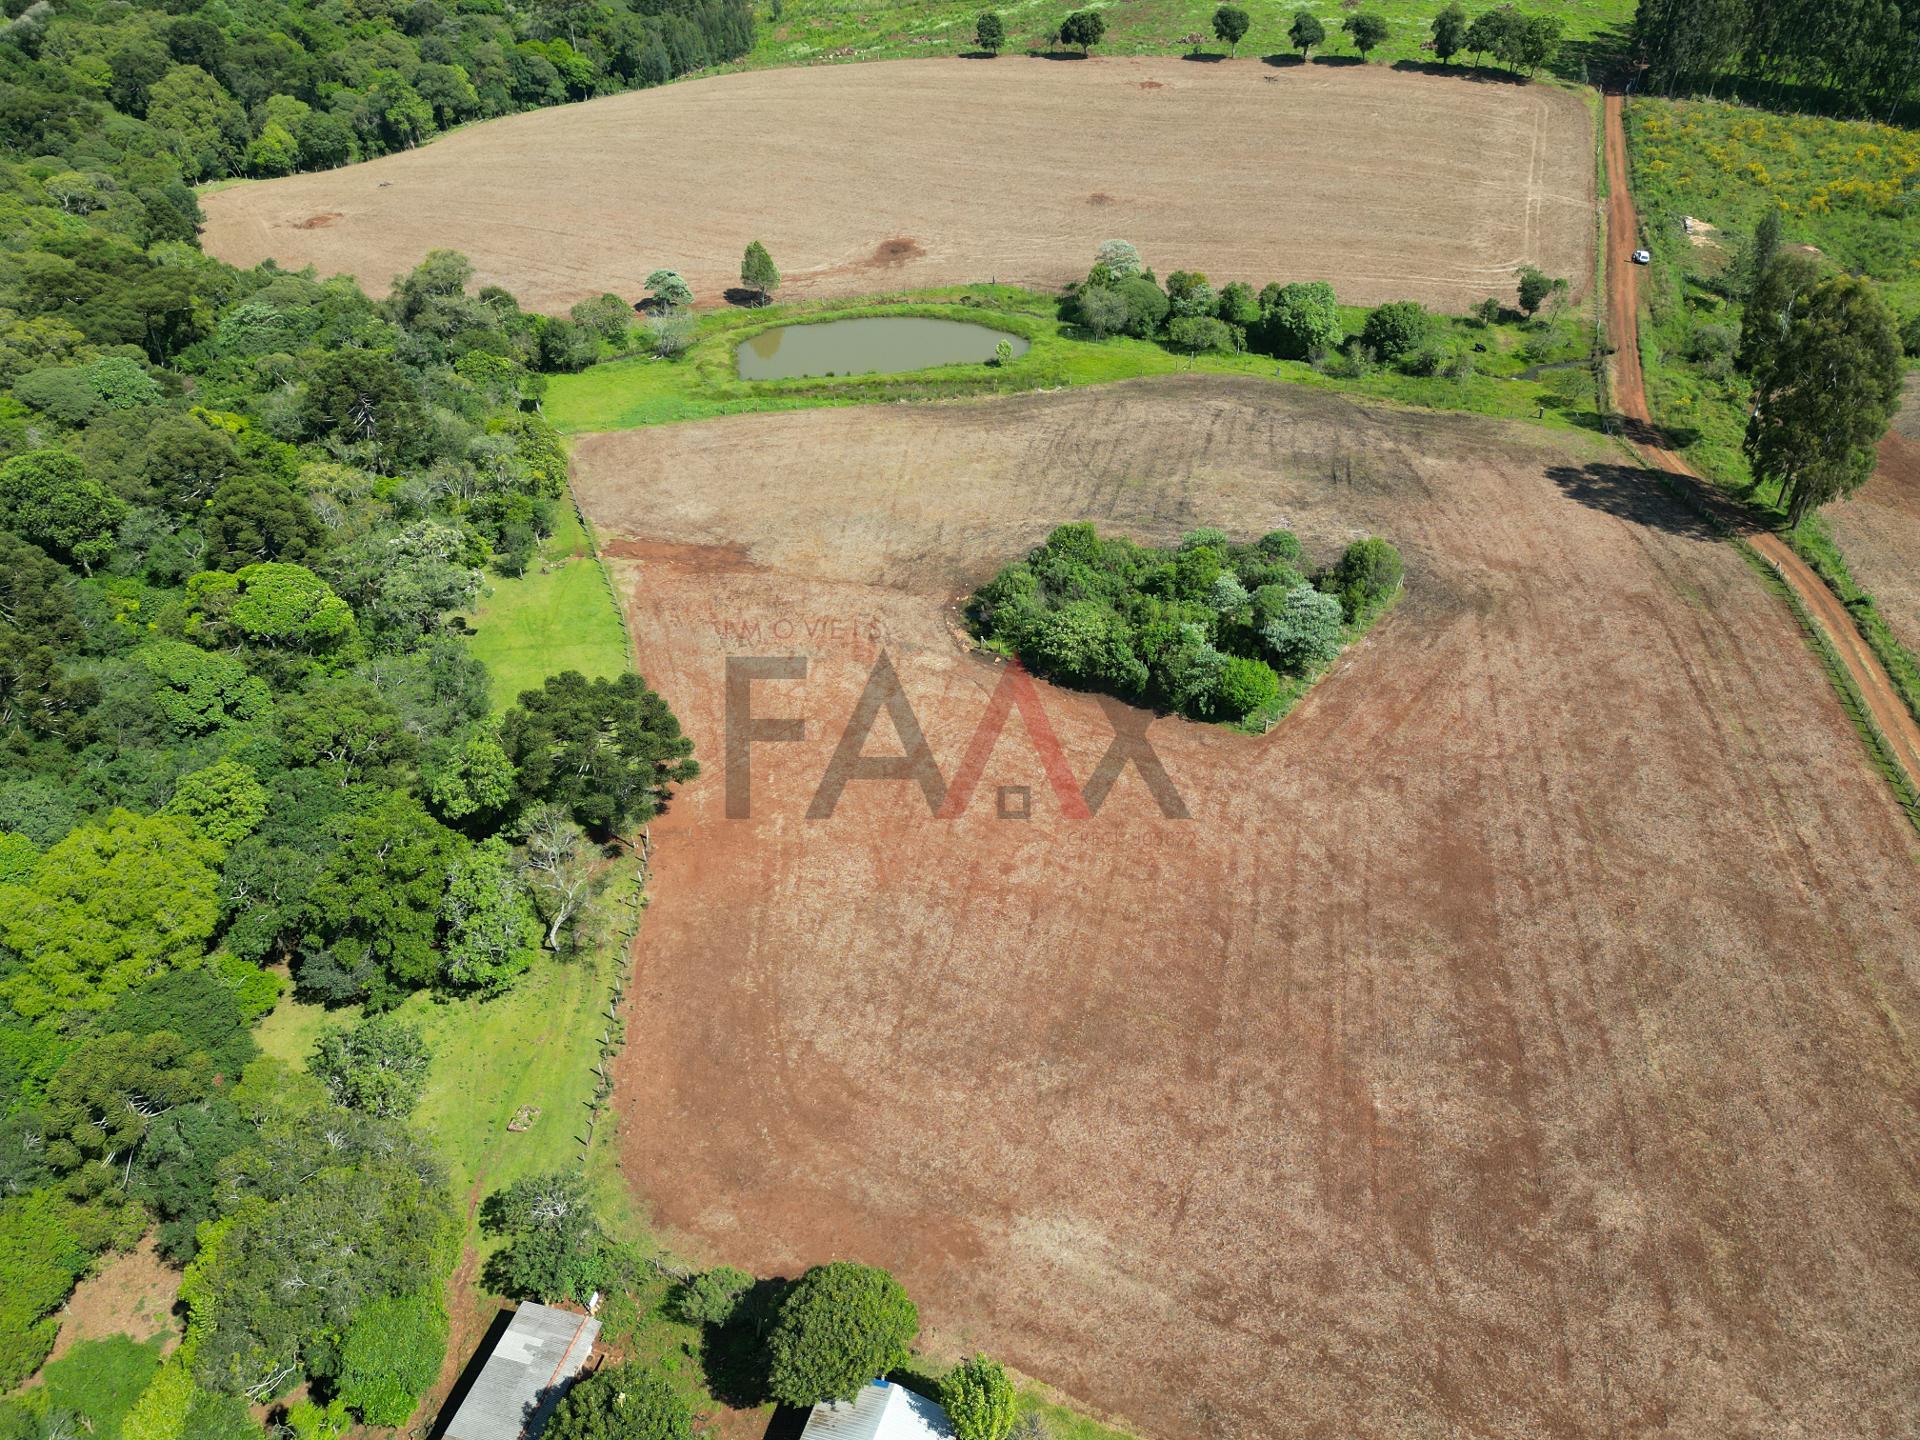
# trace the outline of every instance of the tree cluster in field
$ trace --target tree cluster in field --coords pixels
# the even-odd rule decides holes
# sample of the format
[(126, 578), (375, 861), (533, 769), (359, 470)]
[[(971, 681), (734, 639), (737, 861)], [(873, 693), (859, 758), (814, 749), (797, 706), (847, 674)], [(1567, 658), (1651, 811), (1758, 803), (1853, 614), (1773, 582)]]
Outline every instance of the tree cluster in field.
[[(461, 5), (447, 0), (414, 0), (366, 12), (269, 0), (246, 7), (131, 6), (82, 0), (76, 4), (26, 6), (0, 37), (0, 142), (15, 152), (65, 160), (34, 179), (55, 182), (70, 211), (172, 203), (158, 195), (177, 177), (191, 183), (238, 175), (278, 175), (333, 167), (416, 145), (440, 131), (470, 121), (651, 85), (749, 51), (755, 22), (747, 0), (651, 0), (644, 4), (551, 0), (525, 7)], [(134, 170), (136, 194), (116, 184), (123, 167)]]
[[(25, 13), (0, 39), (8, 255), (0, 270), (0, 1160), (0, 1389), (29, 1377), (49, 1351), (71, 1285), (103, 1253), (153, 1231), (164, 1256), (186, 1267), (187, 1333), (122, 1428), (123, 1440), (171, 1440), (257, 1430), (246, 1410), (304, 1385), (314, 1424), (399, 1424), (437, 1373), (445, 1334), (440, 1297), (462, 1225), (430, 1147), (407, 1127), (424, 1066), (417, 1035), (376, 1018), (415, 991), (490, 996), (590, 925), (606, 848), (693, 771), (687, 738), (644, 681), (556, 677), (495, 719), (485, 670), (468, 651), (457, 614), (479, 596), (487, 570), (518, 575), (564, 512), (565, 457), (536, 406), (545, 371), (584, 364), (632, 325), (628, 304), (606, 296), (561, 319), (530, 315), (451, 253), (435, 251), (376, 304), (348, 280), (222, 265), (194, 249), (193, 147), (111, 106), (112, 57), (135, 30), (213, 46), (214, 20), (87, 5)], [(375, 1013), (367, 1028), (328, 1029), (304, 1073), (257, 1057), (248, 1029), (282, 993), (285, 973), (306, 996)], [(351, 43), (407, 54), (406, 36), (369, 19)], [(234, 31), (228, 56), (278, 45), (271, 31)], [(178, 66), (152, 78), (162, 101), (183, 74)], [(19, 1418), (32, 1395), (0, 1405), (0, 1423)], [(353, 69), (333, 55), (329, 87)]]
[(1668, 93), (1711, 88), (1726, 79), (1748, 80), (1767, 87), (1777, 100), (1799, 88), (1823, 91), (1848, 109), (1892, 119), (1899, 107), (1920, 95), (1920, 6), (1884, 4), (1881, 0), (1830, 0), (1815, 5), (1804, 0), (1639, 0), (1632, 29), (1633, 54), (1646, 65), (1646, 85)]
[[(1086, 280), (1071, 289), (1062, 304), (1063, 317), (1098, 340), (1117, 334), (1157, 341), (1182, 354), (1251, 352), (1292, 360), (1307, 360), (1344, 374), (1361, 374), (1382, 363), (1414, 375), (1472, 374), (1472, 355), (1443, 337), (1438, 319), (1415, 301), (1388, 302), (1369, 312), (1358, 335), (1347, 334), (1334, 290), (1327, 282), (1270, 283), (1257, 292), (1247, 282), (1230, 282), (1216, 290), (1204, 272), (1174, 271), (1162, 285), (1128, 241), (1105, 241)], [(1530, 320), (1553, 296), (1566, 292), (1568, 283), (1527, 265), (1515, 272), (1521, 312)], [(1494, 323), (1505, 312), (1499, 301), (1490, 299), (1475, 311), (1483, 323)]]
[(1197, 530), (1172, 549), (1144, 546), (1124, 537), (1100, 537), (1089, 523), (1060, 526), (1024, 560), (1008, 566), (973, 595), (968, 614), (980, 638), (1059, 684), (1095, 690), (1205, 720), (1239, 720), (1270, 707), (1281, 695), (1281, 674), (1307, 678), (1335, 658), (1352, 631), (1398, 593), (1403, 561), (1394, 546), (1376, 537), (1354, 542), (1331, 564), (1313, 568), (1292, 532), (1277, 530), (1251, 543), (1232, 543), (1220, 530)]

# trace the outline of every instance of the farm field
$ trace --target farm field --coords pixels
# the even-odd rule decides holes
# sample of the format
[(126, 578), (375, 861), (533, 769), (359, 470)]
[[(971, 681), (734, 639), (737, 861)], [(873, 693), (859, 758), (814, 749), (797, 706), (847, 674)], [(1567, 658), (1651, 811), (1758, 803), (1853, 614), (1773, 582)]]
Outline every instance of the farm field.
[[(1915, 842), (1788, 615), (1738, 557), (1596, 439), (1461, 416), (1410, 415), (1241, 378), (1177, 377), (973, 404), (743, 416), (580, 439), (575, 481), (626, 594), (640, 664), (714, 762), (653, 828), (661, 844), (617, 1091), (626, 1172), (680, 1246), (772, 1274), (842, 1254), (889, 1266), (919, 1299), (937, 1349), (985, 1348), (1158, 1436), (1725, 1433), (1891, 1433), (1920, 1401), (1920, 1251), (1904, 1034), (1920, 1015)], [(1321, 555), (1359, 533), (1387, 535), (1406, 553), (1409, 593), (1393, 613), (1264, 741), (1168, 721), (1146, 732), (1193, 818), (1165, 819), (1129, 771), (1093, 820), (1065, 819), (1016, 717), (958, 819), (933, 820), (916, 786), (852, 783), (831, 819), (803, 817), (877, 654), (888, 653), (942, 773), (951, 778), (1002, 672), (960, 643), (954, 601), (1061, 521), (1083, 519), (1162, 543), (1199, 524), (1247, 535), (1288, 524)], [(753, 686), (755, 714), (806, 719), (803, 741), (753, 747), (751, 820), (726, 820), (720, 742), (726, 657), (806, 655), (808, 677)], [(1072, 776), (1092, 773), (1111, 733), (1094, 697), (1041, 690)], [(1030, 787), (1030, 819), (996, 819), (1003, 786)], [(866, 751), (899, 753), (883, 718)]]
[(1892, 630), (1910, 650), (1920, 651), (1920, 370), (1907, 375), (1902, 407), (1882, 445), (1876, 474), (1856, 494), (1830, 507), (1824, 516), (1857, 579), (1872, 593)]
[(1510, 296), (1516, 266), (1527, 261), (1571, 280), (1576, 298), (1591, 284), (1594, 232), (1593, 125), (1582, 98), (1556, 87), (1397, 72), (1383, 66), (1270, 66), (1255, 58), (1204, 65), (1163, 57), (1063, 63), (1011, 57), (989, 64), (954, 59), (732, 74), (497, 120), (361, 166), (223, 188), (204, 195), (206, 250), (242, 266), (265, 260), (352, 274), (377, 292), (434, 247), (470, 255), (480, 284), (506, 285), (528, 306), (553, 311), (606, 291), (637, 299), (654, 267), (676, 266), (707, 305), (735, 284), (746, 241), (762, 238), (786, 277), (782, 294), (810, 298), (999, 279), (1050, 289), (1084, 274), (1100, 241), (1125, 236), (1160, 270), (1200, 269), (1215, 280), (1328, 279), (1350, 305), (1412, 297), (1455, 312), (1489, 295)]

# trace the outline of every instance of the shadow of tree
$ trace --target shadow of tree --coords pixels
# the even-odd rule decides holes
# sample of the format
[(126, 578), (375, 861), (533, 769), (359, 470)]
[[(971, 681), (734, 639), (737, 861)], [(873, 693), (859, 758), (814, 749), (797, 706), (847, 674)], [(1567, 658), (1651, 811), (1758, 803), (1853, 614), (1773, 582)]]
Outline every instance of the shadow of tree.
[(1529, 83), (1529, 77), (1523, 74), (1502, 69), (1471, 64), (1403, 59), (1393, 63), (1391, 68), (1400, 72), (1452, 77), (1479, 83), (1497, 83), (1511, 85), (1523, 85)]
[(1545, 474), (1570, 498), (1587, 507), (1648, 528), (1692, 540), (1713, 541), (1723, 538), (1729, 529), (1748, 534), (1759, 527), (1731, 507), (1713, 502), (1714, 498), (1698, 491), (1699, 483), (1688, 476), (1669, 474), (1667, 478), (1675, 485), (1696, 495), (1720, 518), (1718, 523), (1669, 493), (1652, 472), (1624, 464), (1597, 461), (1583, 466), (1551, 466)]
[(767, 1337), (793, 1281), (778, 1277), (756, 1280), (740, 1299), (725, 1324), (703, 1326), (702, 1357), (712, 1395), (736, 1409), (751, 1409), (769, 1401), (769, 1365)]
[(1263, 63), (1269, 66), (1281, 68), (1303, 67), (1306, 62), (1298, 53), (1272, 53), (1260, 57)]

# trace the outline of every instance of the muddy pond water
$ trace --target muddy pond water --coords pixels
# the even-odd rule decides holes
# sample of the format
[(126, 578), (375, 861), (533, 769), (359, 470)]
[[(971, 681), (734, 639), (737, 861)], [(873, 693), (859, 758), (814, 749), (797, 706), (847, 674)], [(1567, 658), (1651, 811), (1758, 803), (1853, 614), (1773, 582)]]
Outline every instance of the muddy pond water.
[(1015, 358), (1029, 350), (1029, 341), (1015, 334), (974, 323), (923, 317), (892, 316), (859, 318), (779, 327), (749, 338), (737, 348), (739, 377), (750, 380), (910, 371), (942, 364), (983, 362), (992, 359), (1001, 341), (1010, 343)]

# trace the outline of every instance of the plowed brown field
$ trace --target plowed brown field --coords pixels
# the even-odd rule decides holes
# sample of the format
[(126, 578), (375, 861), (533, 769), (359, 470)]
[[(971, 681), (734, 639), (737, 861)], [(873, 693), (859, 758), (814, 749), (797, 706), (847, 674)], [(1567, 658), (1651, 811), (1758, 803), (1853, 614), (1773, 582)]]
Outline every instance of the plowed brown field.
[(1531, 260), (1585, 292), (1593, 271), (1594, 140), (1589, 113), (1576, 95), (1552, 87), (1397, 73), (1383, 66), (1270, 67), (1254, 59), (1202, 65), (1161, 57), (1066, 63), (1008, 57), (994, 63), (930, 60), (733, 74), (502, 119), (364, 165), (223, 189), (205, 196), (207, 251), (244, 266), (266, 259), (352, 274), (377, 291), (435, 246), (467, 252), (482, 283), (504, 284), (529, 306), (553, 311), (608, 290), (635, 300), (657, 266), (679, 267), (705, 303), (736, 283), (745, 243), (762, 238), (787, 277), (785, 293), (818, 297), (997, 279), (1050, 286), (1084, 275), (1101, 240), (1126, 237), (1162, 272), (1201, 268), (1217, 281), (1327, 278), (1350, 304), (1412, 297), (1457, 310), (1487, 295), (1510, 295), (1516, 266)]
[[(575, 456), (580, 497), (610, 540), (643, 668), (686, 720), (709, 768), (658, 824), (656, 899), (642, 932), (618, 1093), (627, 1174), (685, 1246), (774, 1273), (845, 1255), (891, 1266), (917, 1296), (937, 1348), (984, 1347), (1161, 1437), (1899, 1436), (1920, 1410), (1919, 848), (1792, 623), (1735, 552), (1595, 443), (1466, 417), (1399, 414), (1260, 382), (1181, 378), (962, 406), (813, 411), (585, 438)], [(936, 820), (914, 785), (855, 781), (830, 820), (804, 815), (875, 657), (885, 651), (949, 781), (1003, 672), (954, 637), (950, 601), (1059, 522), (1074, 518), (1162, 541), (1200, 523), (1248, 534), (1288, 523), (1322, 554), (1357, 532), (1391, 536), (1408, 556), (1406, 600), (1281, 727), (1259, 740), (1163, 719), (1147, 731), (1192, 818), (1165, 819), (1130, 771), (1093, 819), (1066, 819), (1019, 718), (1009, 720), (964, 814)], [(804, 739), (752, 747), (752, 819), (724, 818), (723, 695), (728, 655), (807, 656), (807, 677), (753, 685), (756, 714), (805, 719)], [(1096, 701), (1039, 687), (1071, 775), (1086, 780), (1110, 738)], [(866, 750), (899, 753), (884, 715)]]
[(1902, 408), (1880, 449), (1879, 463), (1873, 478), (1854, 495), (1823, 512), (1856, 577), (1873, 596), (1894, 631), (1909, 648), (1920, 652), (1920, 375), (1908, 375)]

